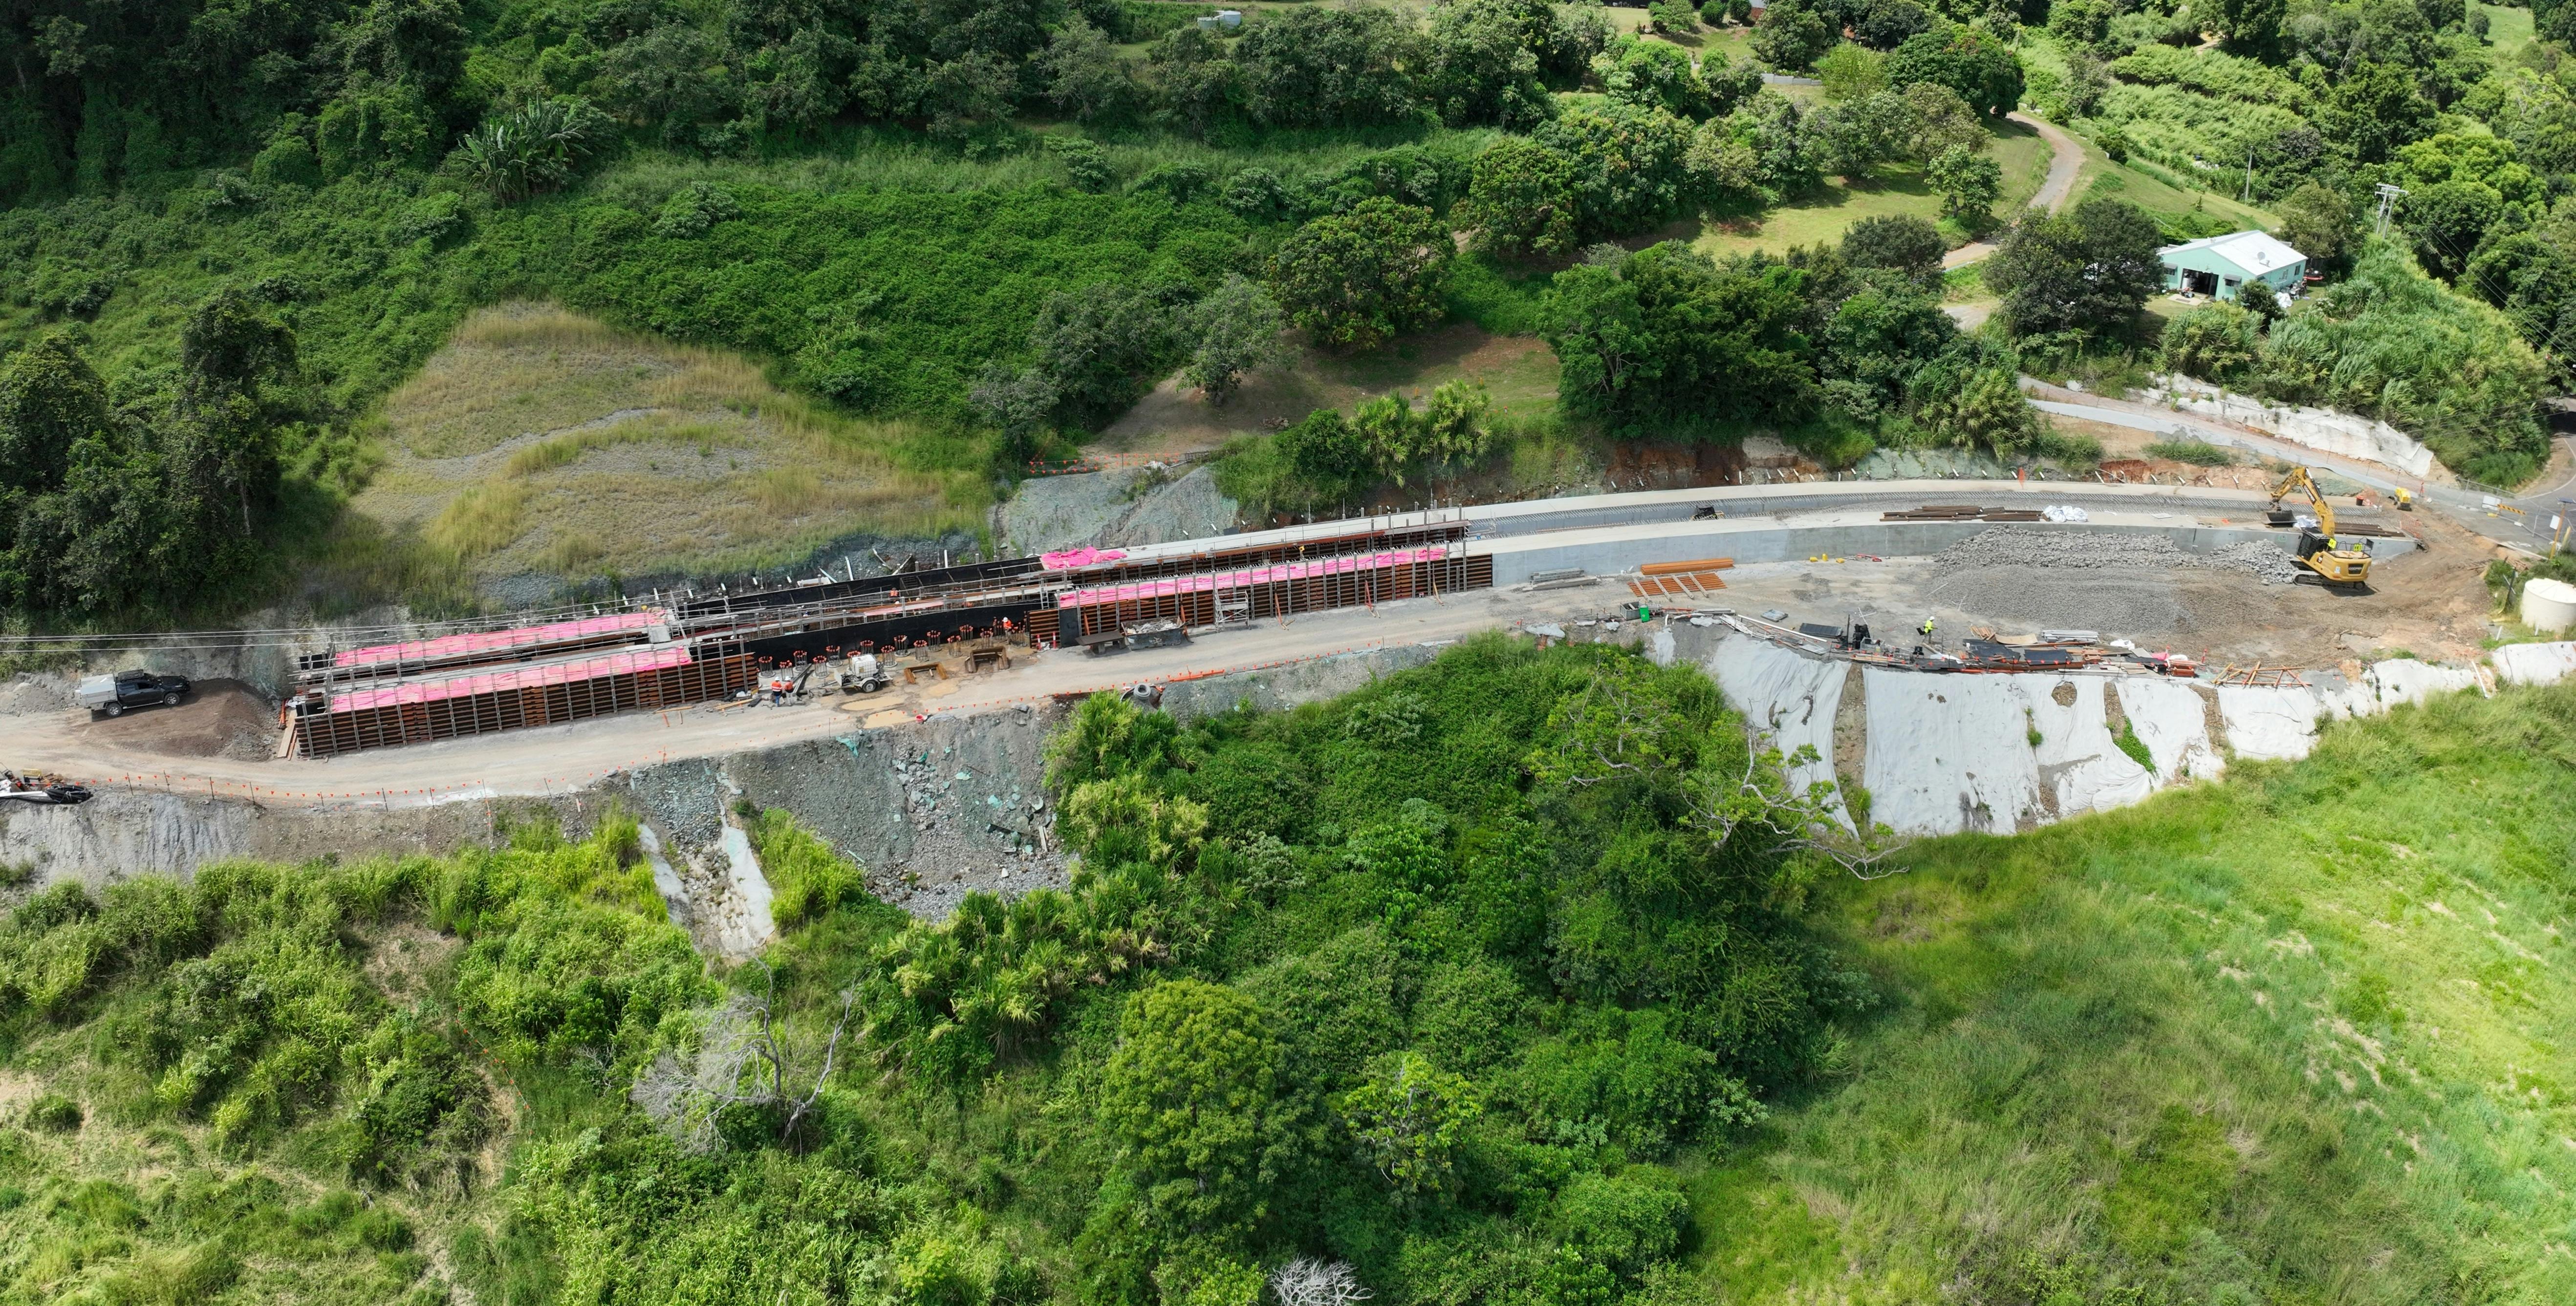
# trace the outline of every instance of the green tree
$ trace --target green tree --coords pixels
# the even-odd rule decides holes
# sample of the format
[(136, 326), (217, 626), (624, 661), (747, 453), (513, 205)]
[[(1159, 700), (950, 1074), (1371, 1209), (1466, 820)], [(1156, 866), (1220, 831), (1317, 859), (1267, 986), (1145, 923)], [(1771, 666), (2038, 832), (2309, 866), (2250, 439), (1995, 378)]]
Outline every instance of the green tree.
[(1587, 264), (1559, 273), (1541, 311), (1541, 333), (1560, 355), (1560, 399), (1571, 411), (1602, 417), (1619, 429), (1659, 429), (1716, 420), (1765, 417), (1793, 420), (1811, 413), (1817, 392), (1811, 345), (1799, 326), (1804, 310), (1801, 272), (1759, 256), (1720, 263), (1668, 241), (1628, 256), (1615, 264)]
[(2003, 458), (2031, 451), (2047, 428), (2044, 418), (2019, 390), (2014, 374), (2007, 368), (1974, 366), (1965, 362), (1927, 369), (1909, 396), (1918, 423), (1957, 446), (1986, 448)]
[(2304, 183), (2274, 206), (2282, 222), (2281, 239), (2307, 256), (2311, 272), (2338, 273), (2348, 268), (2356, 243), (2354, 206), (2339, 190), (2313, 182)]
[(1292, 321), (1330, 348), (1371, 349), (1397, 334), (1431, 324), (1444, 312), (1443, 297), (1455, 249), (1448, 232), (1428, 208), (1403, 205), (1382, 197), (1364, 201), (1348, 213), (1320, 217), (1306, 224), (1282, 243), (1270, 266), (1273, 291)]
[(1696, 120), (1717, 111), (1709, 91), (1688, 52), (1669, 43), (1622, 36), (1594, 60), (1594, 70), (1612, 101), (1644, 108), (1658, 108), (1675, 115)]
[(1505, 258), (1558, 257), (1573, 252), (1579, 235), (1573, 164), (1558, 152), (1525, 138), (1506, 136), (1477, 156), (1468, 195), (1454, 215), (1463, 226), (1474, 231), (1477, 247)]
[(2428, 272), (2454, 282), (2466, 271), (2470, 257), (2504, 211), (2504, 201), (2494, 188), (2477, 181), (2454, 179), (2412, 190), (2399, 201), (2397, 212), (2399, 223), (2413, 240), (2415, 252)]
[(1076, 14), (1052, 35), (1046, 49), (1036, 60), (1037, 71), (1044, 77), (1048, 101), (1079, 121), (1090, 122), (1122, 114), (1132, 107), (1137, 85), (1133, 69), (1102, 30)]
[(1862, 42), (1877, 50), (1892, 50), (1914, 36), (1932, 29), (1936, 21), (1924, 7), (1911, 0), (1869, 0), (1854, 7), (1858, 12), (1851, 17), (1851, 24)]
[(1887, 89), (1888, 85), (1883, 55), (1862, 45), (1848, 41), (1837, 44), (1815, 63), (1816, 74), (1823, 83), (1823, 95), (1828, 102), (1841, 102), (1862, 98)]
[(1369, 440), (1337, 410), (1320, 409), (1276, 436), (1285, 460), (1300, 480), (1312, 489), (1320, 502), (1333, 503), (1375, 476), (1375, 462)]
[(1472, 1085), (1460, 1076), (1443, 1072), (1413, 1052), (1395, 1053), (1390, 1066), (1341, 1098), (1338, 1111), (1364, 1157), (1402, 1200), (1447, 1192), (1456, 1179), (1456, 1153), (1482, 1110), (1482, 1101)]
[(1150, 986), (1128, 1000), (1115, 1047), (1103, 1071), (1095, 1105), (1098, 1119), (1145, 1199), (1149, 1218), (1172, 1235), (1238, 1235), (1264, 1214), (1277, 1107), (1274, 1096), (1279, 1050), (1265, 1031), (1254, 999), (1236, 989), (1190, 978)]
[(1845, 260), (1854, 268), (1885, 268), (1899, 273), (1921, 286), (1936, 287), (1942, 279), (1941, 261), (1949, 246), (1933, 223), (1913, 216), (1879, 216), (1862, 219), (1847, 230), (1839, 248)]
[(1977, 153), (1986, 149), (1992, 138), (1977, 114), (1956, 91), (1940, 83), (1920, 82), (1902, 88), (1902, 94), (1912, 115), (1905, 157), (1926, 162), (1955, 147)]
[(1193, 342), (1190, 358), (1183, 371), (1184, 380), (1201, 389), (1211, 403), (1222, 404), (1231, 396), (1245, 374), (1280, 358), (1279, 336), (1284, 321), (1278, 305), (1258, 283), (1239, 275), (1229, 275), (1219, 287), (1193, 306), (1186, 315), (1185, 330)]
[(2194, 10), (2205, 29), (2217, 35), (2226, 49), (2232, 53), (2253, 56), (2267, 54), (2277, 45), (2287, 10), (2286, 0), (2209, 0), (2206, 12)]
[(1761, 60), (1786, 73), (1799, 73), (1811, 67), (1838, 39), (1839, 26), (1818, 0), (1776, 0), (1764, 10), (1761, 23), (1753, 30), (1752, 49)]
[(1241, 92), (1238, 65), (1228, 56), (1221, 38), (1191, 25), (1168, 33), (1153, 46), (1147, 58), (1146, 80), (1152, 90), (1159, 116), (1192, 135), (1204, 135), (1213, 123), (1233, 112)]
[(1331, 9), (1304, 6), (1271, 14), (1246, 29), (1235, 48), (1248, 113), (1257, 121), (1273, 127), (1351, 127), (1403, 121), (1415, 114), (1416, 92), (1411, 68), (1418, 65), (1419, 36), (1394, 11), (1380, 8)]
[(2154, 220), (2131, 204), (2093, 197), (2064, 215), (2028, 214), (2008, 232), (1984, 266), (1985, 281), (2003, 297), (2003, 311), (2015, 335), (2070, 331), (2100, 333), (2124, 330), (2163, 281), (2163, 269), (2157, 253), (2163, 238)]
[(1926, 182), (1942, 199), (1941, 213), (1974, 230), (1991, 221), (1993, 206), (2000, 196), (2002, 181), (2001, 166), (1993, 159), (1954, 145), (1932, 160), (1926, 170)]
[(1540, 12), (1503, 0), (1471, 0), (1434, 7), (1423, 51), (1422, 91), (1444, 121), (1454, 126), (1485, 122), (1522, 131), (1554, 114), (1556, 106), (1545, 85), (1544, 70), (1556, 30), (1553, 11)]
[(1572, 166), (1580, 232), (1587, 238), (1623, 235), (1652, 228), (1694, 207), (1701, 198), (1703, 188), (1688, 163), (1694, 140), (1692, 124), (1663, 110), (1613, 103), (1598, 108), (1572, 111), (1540, 127), (1531, 137), (1539, 144), (1562, 155)]
[(210, 298), (190, 317), (181, 334), (179, 407), (182, 415), (180, 473), (205, 500), (232, 500), (239, 508), (241, 534), (251, 534), (254, 501), (263, 506), (275, 495), (278, 468), (275, 427), (285, 418), (298, 365), (295, 336), (239, 290), (225, 290)]
[[(106, 432), (111, 420), (106, 385), (65, 334), (55, 333), (42, 338), (0, 363), (0, 533), (10, 528), (8, 492), (43, 493), (60, 487), (69, 465), (70, 451), (78, 440)], [(0, 549), (10, 542), (0, 535)]]
[(1946, 86), (1957, 92), (1977, 113), (1990, 116), (2003, 114), (2019, 103), (2023, 90), (2023, 73), (2015, 52), (1994, 35), (1974, 27), (1955, 26), (1926, 32), (1906, 40), (1890, 54), (1886, 67), (1890, 83), (1901, 88), (1925, 81)]
[(2220, 382), (2232, 381), (2250, 372), (2259, 360), (2258, 322), (2255, 316), (2232, 304), (2212, 303), (2198, 306), (2169, 321), (2160, 340), (2160, 359), (2165, 368), (2207, 381)]
[(2413, 71), (2395, 64), (2369, 61), (2331, 80), (2325, 102), (2314, 115), (2318, 126), (2329, 138), (2347, 146), (2357, 163), (2385, 163), (2399, 147), (2428, 135), (2434, 126), (2437, 107), (2423, 95)]

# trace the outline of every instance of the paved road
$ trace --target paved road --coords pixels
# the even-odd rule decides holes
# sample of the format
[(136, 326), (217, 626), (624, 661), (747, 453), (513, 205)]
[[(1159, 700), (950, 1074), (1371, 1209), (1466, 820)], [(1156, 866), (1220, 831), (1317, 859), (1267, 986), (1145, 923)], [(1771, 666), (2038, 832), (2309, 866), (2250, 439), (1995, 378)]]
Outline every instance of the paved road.
[(2499, 497), (2456, 486), (2430, 483), (2384, 466), (2335, 456), (2224, 420), (2166, 409), (2157, 405), (2063, 389), (2026, 377), (2022, 386), (2037, 407), (2046, 412), (2162, 434), (2181, 430), (2269, 457), (2329, 471), (2347, 480), (2385, 490), (2403, 488), (2414, 494), (2421, 506), (2441, 510), (2484, 538), (2521, 550), (2546, 553), (2551, 514), (2576, 514), (2576, 472), (2555, 486)]
[[(2062, 211), (2070, 200), (2084, 158), (2080, 144), (2061, 129), (2044, 121), (2017, 112), (2007, 115), (2009, 120), (2032, 128), (2051, 145), (2052, 156), (2047, 175), (2030, 202), (2030, 207), (2042, 208), (2051, 213)], [(1952, 269), (1982, 260), (1993, 252), (1995, 247), (1993, 241), (1977, 241), (1949, 251), (1944, 257), (1942, 267)]]

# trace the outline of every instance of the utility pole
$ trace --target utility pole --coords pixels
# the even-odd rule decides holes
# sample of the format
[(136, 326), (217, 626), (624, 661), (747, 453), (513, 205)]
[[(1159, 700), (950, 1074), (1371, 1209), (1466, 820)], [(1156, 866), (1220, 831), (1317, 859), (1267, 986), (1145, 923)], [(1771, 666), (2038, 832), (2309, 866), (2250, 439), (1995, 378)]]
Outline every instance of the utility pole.
[(2253, 153), (2250, 146), (2247, 152), (2246, 172), (2244, 185), (2240, 198), (2241, 202), (2251, 203), (2252, 193), (2251, 189)]
[(2375, 190), (2379, 200), (2377, 212), (2375, 235), (2386, 237), (2394, 199), (2408, 194), (2404, 189), (2388, 183), (2378, 183)]

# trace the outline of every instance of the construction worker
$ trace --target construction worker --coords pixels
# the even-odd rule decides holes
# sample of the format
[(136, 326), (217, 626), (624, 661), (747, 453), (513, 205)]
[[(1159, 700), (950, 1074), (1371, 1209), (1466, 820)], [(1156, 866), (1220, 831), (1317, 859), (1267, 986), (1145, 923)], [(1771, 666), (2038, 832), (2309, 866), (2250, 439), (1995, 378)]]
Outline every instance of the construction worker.
[(1928, 638), (1933, 635), (1936, 623), (1932, 617), (1927, 616), (1918, 628), (1918, 633)]

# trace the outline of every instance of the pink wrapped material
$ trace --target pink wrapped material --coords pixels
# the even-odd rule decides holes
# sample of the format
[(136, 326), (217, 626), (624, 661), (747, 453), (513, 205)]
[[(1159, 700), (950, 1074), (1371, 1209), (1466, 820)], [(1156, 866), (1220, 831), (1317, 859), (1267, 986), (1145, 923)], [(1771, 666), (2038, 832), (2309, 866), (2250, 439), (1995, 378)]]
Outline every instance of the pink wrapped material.
[(1042, 553), (1041, 558), (1042, 569), (1060, 571), (1120, 560), (1127, 556), (1125, 550), (1082, 547), (1072, 550)]
[(666, 612), (645, 611), (579, 619), (536, 626), (463, 634), (363, 648), (334, 655), (334, 665), (343, 667), (390, 661), (413, 661), (463, 655), (641, 629), (669, 621)]
[(1059, 608), (1074, 608), (1106, 603), (1135, 601), (1183, 593), (1238, 589), (1272, 583), (1439, 560), (1447, 556), (1445, 546), (1434, 546), (1364, 555), (1274, 564), (1208, 574), (1179, 576), (1137, 583), (1070, 591), (1059, 598)]
[(577, 660), (528, 666), (449, 679), (333, 695), (329, 710), (335, 713), (402, 704), (415, 704), (479, 694), (574, 682), (611, 675), (654, 671), (688, 664), (693, 660), (685, 647), (674, 645), (645, 651), (607, 654)]

